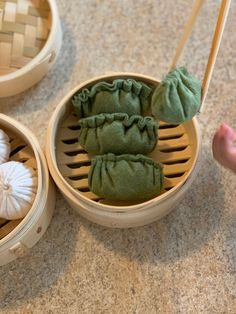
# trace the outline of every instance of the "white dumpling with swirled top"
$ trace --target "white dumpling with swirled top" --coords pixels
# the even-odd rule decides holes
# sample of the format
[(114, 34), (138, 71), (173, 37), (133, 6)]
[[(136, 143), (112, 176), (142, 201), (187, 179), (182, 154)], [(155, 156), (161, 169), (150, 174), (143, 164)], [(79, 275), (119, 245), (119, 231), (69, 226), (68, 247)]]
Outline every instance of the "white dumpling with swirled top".
[(32, 206), (36, 195), (37, 187), (37, 179), (36, 172), (31, 168), (27, 166), (20, 162), (10, 161), (0, 165), (0, 217), (10, 220), (20, 219), (26, 216), (26, 215)]
[(10, 152), (11, 148), (10, 147), (9, 138), (7, 134), (2, 130), (0, 128), (0, 164), (2, 164), (8, 161), (9, 159)]

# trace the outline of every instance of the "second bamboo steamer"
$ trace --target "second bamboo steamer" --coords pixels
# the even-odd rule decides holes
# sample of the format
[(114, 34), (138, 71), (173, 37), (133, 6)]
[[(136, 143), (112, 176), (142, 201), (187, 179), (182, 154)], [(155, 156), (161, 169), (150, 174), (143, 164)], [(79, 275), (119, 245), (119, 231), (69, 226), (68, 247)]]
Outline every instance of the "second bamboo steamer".
[(141, 81), (154, 87), (158, 85), (159, 81), (153, 78), (139, 74), (129, 73), (115, 73), (117, 74), (98, 77), (83, 83), (68, 93), (55, 110), (49, 124), (47, 133), (46, 156), (51, 174), (55, 182), (62, 193), (71, 206), (86, 218), (94, 222), (105, 226), (118, 228), (140, 226), (155, 221), (170, 212), (173, 207), (177, 205), (180, 200), (187, 192), (197, 172), (197, 162), (199, 154), (200, 143), (199, 128), (196, 118), (181, 125), (174, 125), (161, 122), (158, 134), (159, 138), (157, 146), (150, 155), (152, 159), (163, 164), (165, 177), (164, 182), (164, 193), (150, 200), (143, 202), (135, 202), (131, 203), (123, 202), (113, 202), (102, 199), (89, 190), (88, 181), (88, 174), (91, 162), (90, 157), (79, 145), (78, 140), (78, 119), (73, 112), (71, 100), (72, 96), (81, 89), (90, 87), (98, 82), (103, 81), (111, 82), (115, 79), (121, 78), (125, 79), (130, 78)]

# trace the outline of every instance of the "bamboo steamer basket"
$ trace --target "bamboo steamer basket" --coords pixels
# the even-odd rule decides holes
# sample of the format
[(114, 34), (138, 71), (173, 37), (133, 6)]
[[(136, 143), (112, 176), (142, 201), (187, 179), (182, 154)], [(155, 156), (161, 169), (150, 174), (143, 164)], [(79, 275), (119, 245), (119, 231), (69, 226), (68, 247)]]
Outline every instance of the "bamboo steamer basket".
[[(159, 84), (158, 80), (144, 75), (129, 73), (117, 73), (112, 75), (106, 75), (92, 79), (78, 86), (63, 99), (54, 112), (49, 124), (47, 134), (46, 154), (51, 174), (58, 187), (70, 205), (84, 217), (96, 223), (109, 227), (119, 228), (141, 226), (156, 220), (167, 214), (182, 198), (186, 194), (198, 171), (198, 163), (200, 148), (200, 142), (199, 127), (196, 118), (181, 125), (174, 125), (162, 122), (160, 124), (158, 144), (150, 156), (155, 160), (162, 163), (164, 167), (164, 193), (157, 197), (143, 203), (112, 202), (102, 199), (90, 191), (88, 185), (88, 174), (91, 162), (90, 157), (78, 144), (78, 131), (77, 118), (73, 112), (71, 101), (73, 95), (84, 88), (88, 88), (101, 81), (110, 82), (118, 78), (141, 80), (147, 84), (155, 87)], [(201, 111), (205, 100), (220, 43), (230, 4), (230, 0), (222, 0), (211, 49), (202, 85), (202, 100)], [(196, 0), (182, 37), (177, 48), (171, 67), (175, 67), (180, 57), (182, 51), (192, 30), (195, 21), (202, 4), (204, 0)]]
[[(90, 156), (78, 145), (78, 119), (73, 112), (71, 101), (72, 96), (78, 91), (84, 88), (88, 88), (93, 85), (101, 81), (105, 81), (110, 82), (118, 78), (140, 80), (151, 86), (156, 86), (160, 83), (153, 78), (139, 74), (127, 73), (118, 73), (113, 75), (108, 75), (96, 78), (86, 82), (78, 86), (73, 90), (63, 99), (54, 112), (49, 124), (47, 133), (46, 154), (50, 171), (55, 182), (62, 193), (71, 206), (86, 218), (94, 222), (110, 227), (131, 227), (143, 225), (151, 222), (161, 217), (169, 212), (172, 208), (183, 196), (189, 187), (196, 173), (196, 165), (199, 153), (200, 144), (199, 127), (196, 119), (181, 125), (174, 125), (161, 122), (158, 134), (159, 137), (158, 144), (155, 149), (150, 155), (153, 159), (163, 164), (165, 177), (164, 186), (164, 193), (157, 197), (148, 201), (140, 203), (110, 202), (103, 200), (89, 190), (88, 183), (88, 174), (90, 166)], [(182, 185), (186, 185), (184, 189), (180, 189)]]
[(58, 12), (55, 0), (4, 0), (0, 2), (0, 98), (15, 95), (29, 88), (38, 82), (49, 70), (55, 61), (61, 47), (62, 35)]
[[(170, 212), (180, 201), (189, 190), (190, 186), (198, 172), (198, 161), (200, 153), (200, 137), (199, 126), (196, 118), (178, 126), (161, 122), (158, 133), (159, 139), (156, 147), (149, 157), (163, 164), (164, 169), (164, 192), (157, 197), (143, 203), (112, 202), (102, 199), (90, 191), (88, 185), (88, 174), (91, 163), (89, 155), (78, 144), (78, 119), (73, 112), (71, 99), (74, 94), (84, 88), (88, 88), (101, 81), (110, 82), (118, 78), (139, 80), (156, 88), (160, 81), (152, 77), (131, 73), (116, 73), (95, 78), (79, 85), (65, 96), (54, 112), (49, 124), (47, 132), (46, 155), (50, 172), (55, 182), (69, 204), (80, 214), (91, 221), (108, 227), (123, 228), (141, 226), (159, 219)], [(201, 111), (205, 100), (221, 40), (231, 0), (222, 0), (212, 44), (202, 85), (202, 98)], [(204, 0), (196, 0), (191, 14), (185, 28), (174, 57), (171, 68), (175, 67), (190, 34), (197, 16)]]
[(9, 221), (0, 218), (0, 266), (8, 263), (19, 257), (21, 257), (27, 254), (30, 248), (34, 246), (44, 234), (50, 222), (55, 204), (55, 190), (54, 185), (49, 175), (45, 157), (35, 137), (29, 130), (13, 119), (1, 114), (0, 115), (0, 128), (4, 130), (10, 138), (11, 148), (10, 160), (20, 161), (36, 170), (38, 183), (36, 196), (31, 208), (26, 216), (22, 219)]

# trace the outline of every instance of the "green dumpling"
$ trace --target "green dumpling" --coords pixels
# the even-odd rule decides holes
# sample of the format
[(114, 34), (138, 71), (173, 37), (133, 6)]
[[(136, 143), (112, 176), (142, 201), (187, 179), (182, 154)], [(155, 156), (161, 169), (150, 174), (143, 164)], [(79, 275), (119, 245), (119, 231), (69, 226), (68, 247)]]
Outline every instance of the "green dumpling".
[(156, 89), (153, 94), (151, 103), (152, 113), (156, 118), (162, 120), (166, 122), (173, 123), (177, 124), (182, 123), (193, 118), (199, 110), (201, 101), (201, 82), (196, 78), (188, 73), (188, 71), (183, 67), (177, 67), (168, 74)]
[(144, 112), (148, 110), (150, 106), (150, 101), (149, 97), (151, 93), (152, 89), (148, 86), (142, 82), (131, 79), (116, 79), (112, 83), (104, 82), (100, 82), (94, 85), (89, 89), (84, 89), (73, 96), (72, 101), (74, 108), (76, 113), (79, 118), (83, 118), (95, 115), (102, 113), (108, 113), (119, 112), (126, 113), (129, 115), (140, 115)]
[(163, 177), (162, 167), (151, 159), (140, 154), (136, 155), (125, 154), (121, 155), (108, 154), (106, 155), (98, 156), (94, 159), (92, 159), (92, 164), (89, 173), (89, 178), (88, 176), (90, 190), (94, 193), (103, 198), (113, 200), (128, 200), (132, 201), (139, 200), (146, 200), (154, 197), (160, 194), (162, 189), (164, 176)]
[(126, 113), (115, 113), (111, 114), (101, 114), (79, 120), (79, 124), (81, 127), (79, 133), (79, 143), (87, 152), (96, 155), (100, 155), (108, 153), (121, 154), (129, 153), (132, 154), (136, 154), (140, 153), (145, 154), (150, 153), (155, 147), (157, 140), (157, 132), (158, 124), (153, 118), (148, 116), (144, 117), (135, 115), (129, 117)]

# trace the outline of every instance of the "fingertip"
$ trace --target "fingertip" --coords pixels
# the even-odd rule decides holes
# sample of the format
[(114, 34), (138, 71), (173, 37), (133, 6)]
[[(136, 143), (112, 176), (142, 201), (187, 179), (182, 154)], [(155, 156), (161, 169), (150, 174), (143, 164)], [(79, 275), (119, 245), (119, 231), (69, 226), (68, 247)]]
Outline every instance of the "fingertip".
[(219, 138), (225, 139), (228, 140), (234, 140), (234, 139), (236, 135), (235, 131), (226, 123), (222, 123), (220, 126), (220, 127), (216, 133), (218, 134)]
[(220, 126), (219, 131), (221, 135), (227, 134), (229, 130), (229, 128), (228, 124), (224, 123), (223, 122)]

